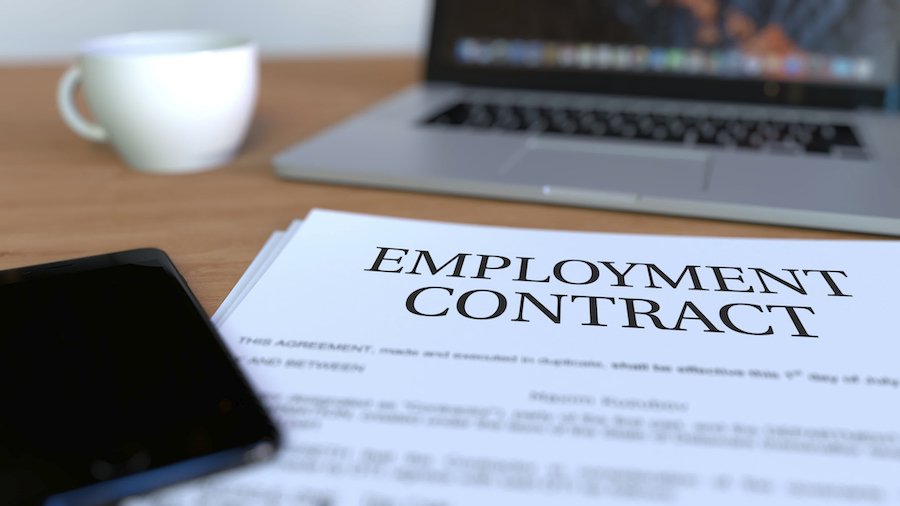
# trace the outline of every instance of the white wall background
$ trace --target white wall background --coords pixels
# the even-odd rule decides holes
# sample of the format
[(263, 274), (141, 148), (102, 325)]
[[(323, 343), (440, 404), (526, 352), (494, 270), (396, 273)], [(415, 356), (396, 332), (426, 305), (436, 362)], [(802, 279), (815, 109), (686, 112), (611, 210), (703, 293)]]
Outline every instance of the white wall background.
[(0, 0), (0, 62), (15, 62), (65, 60), (72, 58), (83, 41), (95, 36), (134, 30), (199, 28), (230, 31), (250, 36), (258, 42), (264, 55), (275, 56), (322, 54), (328, 55), (343, 54), (415, 53), (423, 48), (430, 7), (430, 0)]

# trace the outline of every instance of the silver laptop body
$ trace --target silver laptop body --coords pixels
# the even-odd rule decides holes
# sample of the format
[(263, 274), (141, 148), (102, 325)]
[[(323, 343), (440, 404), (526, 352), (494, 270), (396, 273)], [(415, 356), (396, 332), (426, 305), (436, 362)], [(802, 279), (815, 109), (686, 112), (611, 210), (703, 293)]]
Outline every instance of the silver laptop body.
[[(276, 156), (276, 173), (285, 178), (658, 213), (900, 235), (900, 118), (897, 114), (898, 4), (873, 0), (808, 2), (798, 0), (720, 1), (718, 18), (666, 3), (654, 7), (630, 0), (548, 1), (540, 10), (514, 0), (437, 0), (426, 81)], [(758, 38), (782, 30), (770, 42), (773, 53), (744, 51), (765, 42), (733, 29), (735, 12), (750, 20)], [(487, 3), (504, 7), (487, 11), (504, 13), (495, 28), (483, 15), (466, 17), (467, 12)], [(720, 40), (713, 46), (684, 46), (710, 27), (718, 28)], [(541, 23), (561, 20), (577, 20), (559, 34)], [(521, 33), (510, 33), (510, 26), (522, 26)], [(836, 46), (836, 33), (845, 34)], [(811, 12), (802, 5), (817, 4)]]

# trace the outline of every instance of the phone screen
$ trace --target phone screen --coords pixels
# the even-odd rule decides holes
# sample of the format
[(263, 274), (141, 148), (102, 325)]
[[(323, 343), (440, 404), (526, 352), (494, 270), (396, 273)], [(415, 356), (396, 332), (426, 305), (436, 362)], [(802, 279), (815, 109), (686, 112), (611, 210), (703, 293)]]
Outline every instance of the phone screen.
[(242, 463), (253, 449), (277, 447), (277, 430), (177, 271), (162, 251), (146, 249), (0, 272), (0, 450), (0, 504), (85, 504), (108, 501)]

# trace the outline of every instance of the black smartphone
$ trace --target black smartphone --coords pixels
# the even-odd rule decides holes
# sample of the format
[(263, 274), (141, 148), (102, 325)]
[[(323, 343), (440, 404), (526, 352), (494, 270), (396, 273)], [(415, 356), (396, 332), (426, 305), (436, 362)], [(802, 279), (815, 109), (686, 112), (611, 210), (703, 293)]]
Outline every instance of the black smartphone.
[(279, 432), (186, 284), (166, 254), (158, 249), (141, 249), (36, 266), (0, 271), (0, 505), (102, 505), (182, 481), (273, 456), (279, 444)]

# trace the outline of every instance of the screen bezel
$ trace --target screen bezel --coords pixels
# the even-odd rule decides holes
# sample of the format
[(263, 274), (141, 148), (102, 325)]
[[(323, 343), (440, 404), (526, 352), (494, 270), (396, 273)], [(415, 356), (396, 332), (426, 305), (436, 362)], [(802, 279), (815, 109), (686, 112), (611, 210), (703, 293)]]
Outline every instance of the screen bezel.
[(889, 87), (839, 86), (799, 82), (709, 78), (692, 76), (665, 76), (633, 73), (524, 70), (497, 68), (465, 68), (442, 62), (441, 55), (445, 44), (451, 43), (442, 20), (447, 18), (444, 11), (452, 0), (433, 0), (432, 21), (425, 76), (427, 82), (447, 82), (475, 86), (640, 96), (713, 101), (844, 109), (885, 109)]
[[(198, 339), (209, 339), (207, 343), (217, 356), (216, 360), (230, 376), (229, 380), (238, 388), (245, 391), (240, 394), (249, 415), (260, 421), (253, 424), (253, 429), (230, 442), (221, 444), (202, 455), (184, 455), (174, 463), (150, 467), (144, 470), (114, 476), (78, 487), (45, 491), (47, 504), (72, 505), (108, 503), (128, 496), (145, 493), (155, 489), (253, 462), (270, 459), (281, 444), (281, 433), (247, 379), (185, 281), (166, 253), (156, 248), (138, 249), (0, 271), (0, 286), (34, 282), (75, 274), (85, 274), (111, 267), (123, 265), (135, 265), (161, 268), (170, 279), (176, 282), (172, 295), (183, 298), (196, 314), (206, 335), (198, 335)], [(85, 462), (86, 469), (91, 462)], [(193, 419), (184, 423), (192, 423)]]

